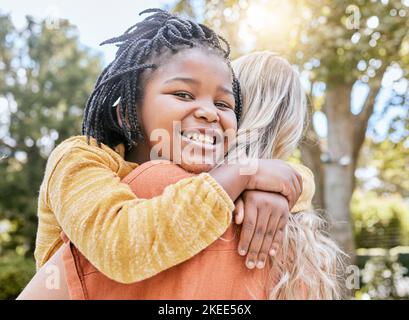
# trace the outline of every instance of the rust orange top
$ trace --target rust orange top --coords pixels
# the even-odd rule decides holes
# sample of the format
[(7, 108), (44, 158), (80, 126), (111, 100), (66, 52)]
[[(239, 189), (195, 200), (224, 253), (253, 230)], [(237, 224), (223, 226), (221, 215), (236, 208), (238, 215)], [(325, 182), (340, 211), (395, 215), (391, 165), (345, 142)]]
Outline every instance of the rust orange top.
[[(216, 299), (238, 300), (267, 299), (266, 283), (278, 281), (279, 274), (273, 270), (271, 273), (269, 260), (264, 269), (248, 269), (245, 265), (245, 257), (239, 255), (237, 251), (239, 240), (239, 228), (232, 223), (222, 237), (190, 259), (147, 279), (131, 284), (121, 284), (110, 279), (100, 272), (71, 244), (66, 236), (62, 233), (63, 241), (71, 245), (67, 246), (63, 254), (64, 265), (71, 299), (172, 299), (176, 300), (193, 299)], [(166, 161), (146, 162), (135, 169), (122, 181), (128, 184), (136, 195), (141, 198), (149, 199), (161, 194), (165, 187), (191, 175), (178, 166)]]

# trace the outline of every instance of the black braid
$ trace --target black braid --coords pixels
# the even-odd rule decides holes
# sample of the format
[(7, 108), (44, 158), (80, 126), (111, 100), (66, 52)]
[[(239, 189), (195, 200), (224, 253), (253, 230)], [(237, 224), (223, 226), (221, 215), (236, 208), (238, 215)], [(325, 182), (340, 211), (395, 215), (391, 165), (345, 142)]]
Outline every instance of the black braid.
[[(238, 123), (242, 110), (242, 103), (239, 82), (235, 76), (229, 60), (230, 48), (228, 42), (206, 26), (192, 21), (183, 19), (166, 11), (159, 9), (147, 9), (139, 14), (151, 13), (151, 15), (130, 27), (120, 36), (109, 39), (100, 44), (115, 44), (118, 48), (115, 58), (101, 73), (87, 102), (83, 119), (82, 131), (85, 136), (95, 138), (99, 145), (103, 143), (111, 147), (123, 142), (129, 150), (135, 142), (143, 141), (143, 133), (138, 120), (136, 109), (137, 104), (141, 102), (143, 91), (141, 84), (141, 75), (145, 70), (158, 68), (157, 64), (147, 63), (168, 49), (173, 53), (181, 49), (197, 46), (212, 49), (220, 56), (225, 59), (233, 75), (233, 91), (235, 98), (235, 112)], [(113, 105), (120, 97), (119, 112), (123, 126), (119, 126)], [(125, 121), (126, 116), (129, 122)]]

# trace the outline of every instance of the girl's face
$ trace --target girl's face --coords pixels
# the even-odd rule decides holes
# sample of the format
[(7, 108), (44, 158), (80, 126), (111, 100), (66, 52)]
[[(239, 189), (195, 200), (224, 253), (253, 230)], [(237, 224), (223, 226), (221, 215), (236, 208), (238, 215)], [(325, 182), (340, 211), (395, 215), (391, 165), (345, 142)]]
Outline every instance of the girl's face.
[[(208, 171), (214, 166), (214, 160), (216, 156), (223, 156), (227, 151), (229, 140), (225, 137), (226, 129), (230, 135), (237, 132), (237, 123), (234, 110), (235, 102), (232, 87), (232, 75), (225, 61), (213, 54), (207, 53), (202, 49), (193, 48), (183, 50), (171, 56), (167, 62), (152, 73), (145, 86), (143, 102), (138, 111), (145, 137), (145, 145), (137, 145), (133, 153), (141, 161), (147, 161), (151, 160), (149, 153), (155, 145), (157, 145), (153, 150), (161, 149), (159, 155), (181, 165), (186, 170), (196, 173)], [(168, 135), (168, 139), (162, 135)]]

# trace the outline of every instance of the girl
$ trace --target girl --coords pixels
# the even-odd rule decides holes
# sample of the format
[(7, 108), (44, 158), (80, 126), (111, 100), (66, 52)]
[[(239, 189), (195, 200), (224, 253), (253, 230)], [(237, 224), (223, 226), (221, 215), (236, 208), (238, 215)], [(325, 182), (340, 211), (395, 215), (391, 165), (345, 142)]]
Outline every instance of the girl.
[[(41, 267), (62, 245), (60, 234), (62, 229), (71, 241), (97, 269), (118, 282), (131, 283), (145, 279), (189, 259), (208, 246), (222, 235), (230, 224), (234, 202), (244, 190), (265, 191), (264, 198), (270, 198), (270, 192), (283, 193), (292, 209), (301, 192), (301, 176), (288, 165), (278, 160), (257, 160), (258, 170), (251, 175), (240, 175), (240, 169), (253, 169), (245, 164), (224, 164), (214, 169), (211, 160), (218, 153), (225, 154), (229, 147), (228, 139), (221, 139), (228, 130), (235, 132), (241, 112), (240, 88), (228, 62), (228, 49), (223, 49), (218, 37), (209, 28), (176, 17), (161, 10), (148, 10), (152, 15), (129, 29), (121, 36), (107, 42), (119, 42), (119, 48), (115, 59), (101, 74), (87, 104), (83, 125), (84, 136), (70, 138), (59, 145), (50, 156), (39, 196), (39, 225), (35, 253), (37, 267)], [(187, 178), (167, 187), (163, 194), (148, 200), (137, 198), (128, 186), (120, 181), (141, 163), (148, 161), (154, 145), (150, 137), (158, 127), (180, 139), (182, 148), (192, 148), (195, 154), (182, 154), (180, 166), (186, 170), (200, 175)], [(213, 143), (201, 143), (189, 133), (195, 130), (206, 133)], [(113, 105), (118, 106), (122, 126), (116, 119)], [(180, 121), (180, 131), (174, 132), (173, 121)], [(194, 98), (185, 94), (190, 90), (197, 92)], [(276, 228), (276, 223), (267, 227), (270, 232)], [(171, 151), (176, 140), (170, 139)], [(205, 161), (199, 158), (205, 152)], [(270, 247), (264, 247), (264, 251), (268, 253)], [(174, 155), (170, 153), (169, 160), (173, 160)]]

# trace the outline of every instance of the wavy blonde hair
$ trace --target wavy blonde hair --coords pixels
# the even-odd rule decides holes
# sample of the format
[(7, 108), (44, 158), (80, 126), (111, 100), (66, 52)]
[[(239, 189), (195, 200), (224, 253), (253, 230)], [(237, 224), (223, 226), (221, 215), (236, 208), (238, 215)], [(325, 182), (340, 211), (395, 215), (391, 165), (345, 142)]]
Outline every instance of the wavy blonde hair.
[[(238, 131), (238, 137), (245, 135), (245, 144), (235, 146), (252, 158), (276, 158), (285, 160), (293, 153), (303, 135), (307, 115), (306, 102), (306, 97), (302, 87), (299, 74), (286, 60), (271, 52), (253, 52), (232, 62), (233, 68), (241, 84), (243, 99), (243, 115)], [(271, 300), (294, 299), (337, 299), (341, 298), (340, 274), (343, 266), (343, 253), (325, 230), (328, 226), (324, 218), (312, 210), (291, 214), (284, 232), (284, 241), (275, 258), (271, 258), (271, 268), (266, 286), (267, 296)]]

